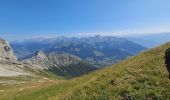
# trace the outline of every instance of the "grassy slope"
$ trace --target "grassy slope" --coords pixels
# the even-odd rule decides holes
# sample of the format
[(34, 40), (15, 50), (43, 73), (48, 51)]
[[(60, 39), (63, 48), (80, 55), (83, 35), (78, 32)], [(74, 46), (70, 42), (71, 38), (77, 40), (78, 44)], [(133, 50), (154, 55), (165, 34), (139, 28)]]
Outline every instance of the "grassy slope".
[(26, 92), (17, 94), (14, 96), (14, 100), (48, 100), (46, 99), (55, 100), (59, 99), (86, 100), (106, 100), (104, 99), (109, 100), (108, 99), (112, 100), (123, 99), (136, 99), (140, 100), (147, 99), (156, 99), (169, 100), (170, 98), (170, 80), (168, 80), (168, 74), (165, 67), (164, 62), (164, 53), (167, 48), (170, 47), (170, 43), (167, 44), (153, 49), (152, 49), (146, 52), (140, 54), (134, 57), (116, 64), (111, 67), (91, 73), (91, 74), (83, 76), (84, 77), (77, 78), (63, 82), (58, 84), (54, 84), (48, 87), (43, 87), (38, 89), (34, 89), (31, 91)]
[(26, 66), (22, 68), (24, 70), (32, 74), (32, 76), (23, 75), (10, 77), (9, 76), (4, 77), (0, 76), (0, 100), (10, 100), (18, 94), (27, 92), (31, 91), (32, 92), (33, 90), (40, 89), (40, 88), (50, 86), (54, 84), (59, 83), (64, 81), (64, 77), (62, 77), (58, 76), (51, 72), (45, 70), (41, 71), (37, 71), (30, 68)]
[[(43, 79), (37, 79), (36, 81), (26, 82), (28, 83), (16, 84), (0, 85), (0, 100), (13, 100), (15, 96), (18, 96), (16, 95), (27, 93), (32, 92), (38, 89), (46, 88), (55, 84), (55, 85), (64, 82), (60, 80), (54, 80), (46, 78), (41, 78)], [(22, 100), (24, 100), (23, 98)]]
[(98, 68), (93, 65), (83, 61), (76, 64), (73, 64), (65, 66), (60, 66), (60, 69), (56, 67), (53, 67), (48, 70), (48, 72), (50, 72), (56, 75), (57, 76), (61, 76), (66, 79), (69, 79), (81, 76), (85, 74), (89, 73), (98, 69), (100, 68)]

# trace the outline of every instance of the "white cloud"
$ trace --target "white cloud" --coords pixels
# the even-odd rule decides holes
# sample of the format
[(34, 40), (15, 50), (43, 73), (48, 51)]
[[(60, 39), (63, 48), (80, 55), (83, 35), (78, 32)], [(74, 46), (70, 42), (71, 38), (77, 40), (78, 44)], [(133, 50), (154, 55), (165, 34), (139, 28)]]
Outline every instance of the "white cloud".
[(145, 29), (131, 30), (129, 29), (117, 31), (111, 32), (101, 32), (89, 33), (91, 32), (87, 33), (78, 33), (74, 35), (77, 36), (81, 37), (86, 36), (92, 36), (96, 35), (107, 36), (120, 36), (120, 37), (124, 36), (128, 36), (131, 35), (129, 36), (137, 35), (135, 36), (139, 35), (154, 34), (168, 32), (170, 32), (170, 27), (169, 29), (159, 28), (148, 28), (150, 29)]
[(16, 34), (14, 33), (0, 33), (0, 37), (9, 40), (7, 41), (22, 40), (34, 38), (52, 38), (60, 36), (75, 37), (87, 37), (96, 35), (107, 36), (117, 36), (121, 37), (126, 36), (139, 36), (145, 34), (143, 35), (148, 34), (153, 34), (166, 32), (170, 32), (170, 27), (167, 27), (164, 26), (160, 27), (154, 27), (152, 28), (150, 27), (142, 29), (127, 29), (119, 30), (111, 32), (89, 32), (73, 33), (62, 33), (64, 34), (58, 33), (39, 33), (23, 34), (25, 33), (16, 36)]

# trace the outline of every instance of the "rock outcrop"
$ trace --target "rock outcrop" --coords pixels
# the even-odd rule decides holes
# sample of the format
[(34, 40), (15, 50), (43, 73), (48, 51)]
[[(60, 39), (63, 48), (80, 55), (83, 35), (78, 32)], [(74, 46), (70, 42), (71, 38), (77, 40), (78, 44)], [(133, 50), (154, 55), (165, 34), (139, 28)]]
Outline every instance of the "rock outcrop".
[(17, 61), (17, 59), (13, 52), (12, 48), (10, 47), (9, 43), (2, 39), (0, 39), (0, 63), (16, 63)]
[(64, 54), (53, 52), (46, 54), (44, 52), (40, 51), (38, 51), (34, 54), (29, 57), (26, 58), (20, 62), (20, 61), (18, 62), (13, 52), (13, 50), (10, 46), (9, 43), (2, 39), (0, 39), (0, 76), (6, 76), (8, 77), (26, 75), (30, 76), (34, 75), (25, 67), (28, 67), (37, 72), (41, 71), (44, 72), (44, 70), (52, 73), (57, 75), (62, 76), (66, 78), (70, 78), (80, 76), (84, 74), (86, 74), (92, 71), (97, 69), (97, 68), (90, 64), (82, 61), (79, 57), (69, 54)]
[(83, 61), (79, 57), (69, 54), (59, 54), (55, 52), (52, 52), (46, 55), (46, 54), (41, 51), (38, 51), (33, 55), (21, 61), (27, 64), (32, 66), (34, 68), (32, 69), (44, 70), (49, 71), (55, 74), (66, 78), (70, 78), (80, 76), (84, 74), (86, 74), (97, 69), (94, 65), (88, 63)]
[[(21, 75), (26, 76), (33, 76), (33, 74), (25, 69), (24, 70), (24, 66), (23, 64), (18, 62), (16, 57), (14, 53), (13, 54), (13, 49), (11, 47), (8, 42), (7, 43), (4, 39), (0, 39), (0, 77), (8, 77), (23, 76)], [(1, 83), (3, 81), (1, 80), (0, 80)]]
[(30, 57), (26, 59), (22, 60), (22, 62), (30, 64), (36, 67), (36, 68), (45, 69), (49, 69), (51, 67), (57, 67), (59, 68), (61, 66), (66, 66), (72, 64), (76, 64), (80, 62), (82, 60), (78, 57), (73, 55), (67, 54), (60, 54), (53, 52), (46, 55), (43, 51), (37, 51), (35, 54)]

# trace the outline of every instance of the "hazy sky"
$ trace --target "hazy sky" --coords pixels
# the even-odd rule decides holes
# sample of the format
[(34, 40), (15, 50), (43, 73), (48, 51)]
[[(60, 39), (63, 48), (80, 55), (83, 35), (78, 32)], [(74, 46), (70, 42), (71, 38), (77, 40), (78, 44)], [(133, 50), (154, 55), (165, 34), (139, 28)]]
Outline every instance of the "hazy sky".
[(144, 33), (165, 32), (170, 31), (170, 0), (0, 0), (0, 36), (9, 40), (14, 40), (26, 38), (39, 37), (43, 37), (66, 36), (80, 36), (98, 34), (112, 34), (116, 35), (121, 34), (140, 33)]

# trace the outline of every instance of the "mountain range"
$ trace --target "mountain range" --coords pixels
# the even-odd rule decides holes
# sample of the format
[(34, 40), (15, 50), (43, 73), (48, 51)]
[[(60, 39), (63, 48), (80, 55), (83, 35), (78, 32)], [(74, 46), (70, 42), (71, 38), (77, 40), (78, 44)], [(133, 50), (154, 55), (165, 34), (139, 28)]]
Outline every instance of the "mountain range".
[(127, 57), (135, 55), (144, 50), (146, 50), (146, 48), (133, 42), (123, 38), (114, 37), (110, 36), (104, 36), (96, 35), (98, 36), (90, 37), (77, 38), (73, 37), (71, 38), (65, 37), (61, 37), (44, 39), (40, 39), (28, 40), (20, 42), (15, 42), (11, 43), (11, 45), (14, 50), (14, 51), (18, 58), (20, 60), (24, 59), (33, 54), (38, 50), (45, 52), (45, 54), (48, 54), (52, 52), (63, 53), (70, 54), (78, 57), (98, 67), (101, 67), (110, 65), (119, 61), (127, 58)]
[[(29, 66), (29, 68), (34, 67), (26, 61), (26, 64), (20, 68), (26, 71), (31, 74), (29, 77), (26, 77), (27, 73), (24, 77), (21, 76), (22, 74), (17, 77), (11, 76), (13, 77), (0, 77), (0, 82), (8, 81), (4, 84), (0, 83), (0, 99), (5, 100), (83, 100), (141, 100), (170, 100), (170, 82), (168, 78), (168, 72), (165, 66), (165, 59), (164, 61), (165, 51), (170, 47), (170, 43), (165, 44), (148, 50), (141, 53), (137, 55), (120, 62), (109, 67), (98, 70), (95, 71), (77, 78), (74, 78), (69, 80), (65, 80), (57, 78), (54, 79), (45, 75), (41, 73), (37, 75), (37, 71), (32, 71), (35, 69), (25, 69), (25, 66)], [(42, 51), (38, 51), (33, 55), (27, 58), (27, 59), (33, 63), (41, 64), (43, 62), (36, 62), (36, 57), (44, 57), (49, 60), (48, 54), (44, 54)], [(8, 60), (4, 60), (7, 64), (13, 67), (15, 65), (19, 68), (17, 63), (9, 63)], [(81, 59), (74, 56), (75, 60), (78, 61)], [(6, 45), (1, 48), (7, 53), (8, 50), (3, 49)], [(57, 54), (50, 58), (57, 57)], [(57, 61), (52, 64), (57, 65)], [(37, 77), (32, 78), (35, 74)], [(11, 83), (7, 82), (11, 79)], [(23, 83), (15, 83), (19, 81)], [(2, 66), (0, 68), (6, 68)], [(19, 65), (23, 65), (22, 63)]]
[(130, 35), (123, 38), (125, 38), (136, 43), (141, 45), (147, 48), (152, 48), (160, 45), (170, 41), (170, 33), (169, 32), (166, 32), (162, 33), (157, 33), (151, 34), (153, 33), (135, 35)]
[(53, 52), (52, 52), (47, 55), (42, 52), (43, 51), (38, 51), (34, 54), (22, 60), (18, 61), (14, 53), (13, 54), (13, 50), (9, 44), (9, 43), (2, 39), (0, 39), (0, 77), (4, 77), (13, 76), (13, 77), (18, 76), (38, 76), (35, 74), (46, 74), (51, 73), (57, 76), (65, 78), (69, 78), (81, 76), (81, 75), (86, 74), (93, 71), (97, 69), (99, 69), (89, 63), (84, 61), (78, 57), (68, 54), (60, 54)]

